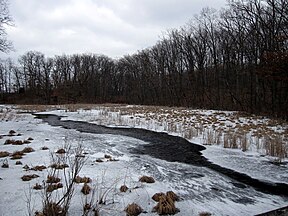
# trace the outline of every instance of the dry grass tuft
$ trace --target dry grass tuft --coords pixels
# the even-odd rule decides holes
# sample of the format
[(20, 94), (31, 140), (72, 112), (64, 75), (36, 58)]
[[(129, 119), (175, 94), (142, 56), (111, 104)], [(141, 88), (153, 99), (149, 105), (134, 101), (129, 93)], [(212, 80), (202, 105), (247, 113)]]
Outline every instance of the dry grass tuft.
[(23, 143), (24, 144), (30, 144), (32, 142), (28, 140), (24, 140)]
[(49, 148), (45, 146), (40, 149), (42, 150), (49, 150)]
[(139, 178), (140, 183), (141, 182), (150, 183), (155, 183), (155, 181), (153, 177), (145, 176), (143, 176)]
[(48, 203), (44, 206), (43, 211), (43, 215), (48, 216), (64, 216), (68, 215), (66, 213), (61, 206), (56, 204), (57, 203)]
[(175, 202), (175, 201), (179, 201), (180, 200), (179, 196), (172, 191), (168, 191), (167, 193), (166, 191), (166, 196), (170, 198)]
[(58, 154), (65, 154), (66, 153), (65, 149), (61, 148), (62, 149), (59, 149), (55, 152)]
[(173, 215), (180, 211), (176, 208), (175, 205), (174, 201), (171, 198), (167, 196), (161, 196), (160, 195), (158, 204), (153, 208), (153, 211), (157, 212), (160, 215)]
[(58, 164), (54, 163), (50, 165), (51, 168), (56, 169), (61, 169), (59, 170), (67, 168), (70, 166), (67, 164)]
[(50, 193), (54, 191), (55, 190), (60, 189), (58, 188), (63, 188), (63, 184), (62, 183), (59, 183), (55, 184), (49, 184), (46, 189), (46, 191)]
[(48, 175), (47, 178), (46, 182), (49, 183), (56, 183), (60, 182), (60, 178), (54, 176)]
[(35, 190), (39, 190), (43, 189), (42, 185), (41, 185), (37, 183), (35, 183), (37, 184), (33, 186), (34, 191)]
[(125, 209), (126, 215), (129, 216), (136, 216), (140, 215), (143, 211), (143, 210), (140, 206), (135, 203), (131, 203), (133, 204), (129, 204)]
[(91, 187), (86, 183), (85, 182), (81, 190), (81, 191), (84, 195), (88, 195), (91, 191)]
[(1, 151), (0, 154), (0, 158), (7, 157), (11, 154), (10, 153), (6, 151)]
[(93, 181), (88, 177), (84, 177), (76, 176), (75, 180), (74, 181), (79, 184), (80, 183), (90, 183)]
[(26, 147), (21, 151), (24, 153), (30, 153), (36, 151), (31, 147)]
[(152, 197), (153, 200), (157, 202), (161, 201), (160, 200), (160, 197), (165, 196), (165, 194), (161, 192), (159, 193), (155, 193)]
[(36, 166), (32, 168), (31, 169), (31, 170), (38, 171), (44, 171), (42, 170), (47, 169), (47, 167), (43, 165), (39, 165), (41, 166)]
[(31, 137), (30, 137), (26, 140), (31, 141), (35, 140)]
[(38, 178), (39, 176), (35, 174), (31, 174), (33, 175), (24, 175), (21, 177), (22, 181), (29, 181), (35, 178)]
[(126, 192), (130, 189), (125, 185), (122, 185), (120, 188), (120, 192)]

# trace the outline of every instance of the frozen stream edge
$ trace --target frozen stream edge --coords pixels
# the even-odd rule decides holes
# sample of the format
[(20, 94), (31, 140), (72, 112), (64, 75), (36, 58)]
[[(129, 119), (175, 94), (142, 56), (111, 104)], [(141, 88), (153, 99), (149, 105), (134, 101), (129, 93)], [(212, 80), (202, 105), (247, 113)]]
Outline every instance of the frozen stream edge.
[(67, 120), (63, 121), (60, 116), (49, 114), (33, 114), (52, 126), (61, 126), (67, 129), (75, 129), (81, 132), (99, 134), (109, 134), (127, 136), (142, 140), (149, 143), (148, 145), (140, 146), (136, 148), (130, 149), (131, 153), (145, 155), (149, 155), (156, 158), (172, 162), (179, 162), (196, 166), (206, 167), (237, 181), (233, 183), (233, 185), (240, 188), (246, 188), (246, 185), (250, 186), (261, 192), (269, 194), (278, 195), (288, 197), (288, 184), (282, 183), (275, 183), (259, 180), (239, 172), (219, 166), (210, 162), (204, 157), (202, 155), (201, 151), (205, 149), (205, 147), (195, 144), (190, 143), (186, 139), (166, 134), (166, 133), (155, 132), (143, 129), (131, 128), (116, 128), (101, 126), (85, 122)]

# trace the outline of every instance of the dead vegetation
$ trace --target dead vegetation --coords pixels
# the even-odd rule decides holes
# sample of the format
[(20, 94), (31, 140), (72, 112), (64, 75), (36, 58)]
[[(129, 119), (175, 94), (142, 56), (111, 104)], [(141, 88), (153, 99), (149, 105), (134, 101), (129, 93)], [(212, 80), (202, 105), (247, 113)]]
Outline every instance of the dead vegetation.
[(7, 157), (11, 154), (10, 153), (6, 151), (0, 151), (0, 158)]
[(33, 175), (24, 175), (21, 177), (22, 181), (29, 181), (35, 178), (38, 178), (39, 176), (35, 174), (31, 174)]
[(59, 182), (60, 183), (52, 184), (48, 184), (46, 188), (46, 192), (50, 193), (58, 189), (63, 188), (63, 184)]
[(50, 165), (51, 168), (61, 170), (69, 167), (69, 165), (65, 163), (65, 164), (54, 163)]
[(128, 191), (129, 189), (126, 185), (122, 185), (120, 188), (120, 192), (124, 192), (124, 193)]
[(35, 190), (39, 190), (43, 189), (43, 186), (37, 183), (33, 186), (34, 191)]
[(139, 178), (140, 183), (141, 182), (148, 183), (155, 183), (155, 181), (153, 177), (147, 176), (143, 176)]
[(126, 215), (129, 216), (136, 216), (140, 215), (143, 211), (143, 210), (140, 206), (135, 203), (131, 203), (133, 204), (129, 204), (125, 209)]
[(74, 181), (79, 184), (80, 183), (91, 183), (92, 181), (93, 180), (88, 177), (84, 177), (76, 176), (75, 180)]
[(91, 187), (86, 183), (85, 182), (81, 190), (81, 191), (84, 195), (88, 195), (91, 191)]
[(169, 191), (165, 193), (167, 194), (161, 193), (157, 193), (153, 195), (152, 199), (157, 202), (158, 202), (156, 206), (153, 208), (153, 212), (157, 212), (160, 215), (173, 215), (179, 212), (179, 209), (175, 207), (175, 201), (179, 201), (179, 196), (177, 195), (172, 191)]
[(38, 165), (36, 166), (31, 168), (30, 170), (37, 171), (44, 171), (42, 170), (47, 169), (47, 167), (43, 165)]
[(66, 152), (66, 150), (62, 148), (60, 149), (59, 149), (55, 152), (58, 154), (65, 154)]
[(61, 181), (62, 180), (58, 177), (56, 177), (52, 175), (48, 175), (47, 178), (46, 183), (57, 183)]

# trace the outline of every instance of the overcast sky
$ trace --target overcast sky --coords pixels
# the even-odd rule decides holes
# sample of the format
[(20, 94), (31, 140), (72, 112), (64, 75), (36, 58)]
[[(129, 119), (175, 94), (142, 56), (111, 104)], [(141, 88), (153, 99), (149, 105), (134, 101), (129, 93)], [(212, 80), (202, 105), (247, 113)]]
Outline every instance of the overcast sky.
[(199, 14), (202, 8), (207, 7), (212, 7), (218, 9), (225, 6), (227, 0), (9, 0), (10, 4), (10, 13), (14, 20), (15, 26), (7, 29), (9, 39), (13, 41), (14, 47), (16, 51), (6, 55), (2, 53), (0, 57), (12, 56), (13, 57), (21, 55), (28, 51), (34, 50), (39, 51), (48, 56), (79, 53), (93, 53), (104, 54), (115, 58), (134, 53), (141, 49), (153, 46), (165, 31), (172, 28), (179, 28), (189, 21), (195, 15)]

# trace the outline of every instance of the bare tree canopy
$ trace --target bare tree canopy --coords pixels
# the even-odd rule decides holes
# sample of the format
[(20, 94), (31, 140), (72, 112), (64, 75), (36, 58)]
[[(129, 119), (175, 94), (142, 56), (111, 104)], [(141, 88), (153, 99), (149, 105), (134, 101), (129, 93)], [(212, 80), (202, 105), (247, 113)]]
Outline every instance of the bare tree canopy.
[(10, 15), (9, 11), (8, 4), (7, 0), (0, 0), (0, 51), (3, 52), (8, 52), (12, 50), (13, 46), (12, 47), (12, 42), (7, 39), (7, 36), (6, 27), (9, 26), (13, 25), (12, 17)]

